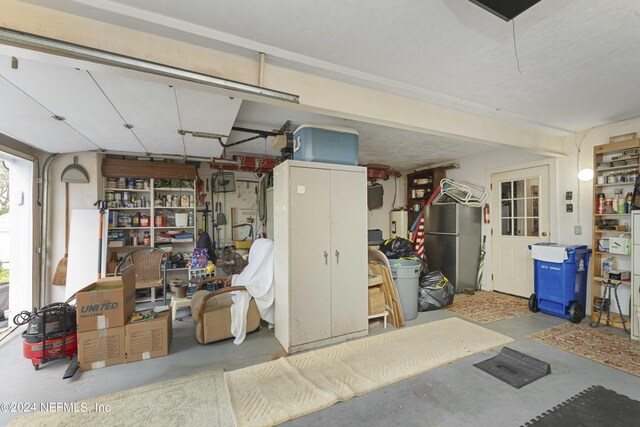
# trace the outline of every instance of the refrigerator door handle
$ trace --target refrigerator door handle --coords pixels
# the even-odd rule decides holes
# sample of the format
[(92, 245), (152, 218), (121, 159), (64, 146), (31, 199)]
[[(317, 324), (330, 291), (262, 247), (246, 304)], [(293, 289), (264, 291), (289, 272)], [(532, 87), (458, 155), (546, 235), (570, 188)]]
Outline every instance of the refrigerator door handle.
[(436, 232), (431, 231), (427, 231), (426, 234), (430, 235), (434, 235), (451, 236), (457, 236), (460, 234), (456, 233)]

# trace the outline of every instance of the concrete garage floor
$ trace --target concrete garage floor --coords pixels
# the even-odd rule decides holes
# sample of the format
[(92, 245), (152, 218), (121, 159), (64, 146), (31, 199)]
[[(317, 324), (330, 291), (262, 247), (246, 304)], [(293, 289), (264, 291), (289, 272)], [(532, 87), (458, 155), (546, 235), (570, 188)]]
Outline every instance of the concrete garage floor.
[[(401, 425), (406, 426), (444, 425), (449, 426), (519, 426), (540, 414), (592, 385), (600, 385), (640, 401), (640, 378), (529, 339), (529, 334), (563, 323), (562, 319), (538, 313), (491, 323), (483, 326), (514, 338), (512, 348), (551, 363), (552, 374), (518, 390), (475, 368), (473, 364), (497, 354), (499, 349), (484, 352), (306, 416), (287, 423), (292, 426), (354, 425), (375, 426)], [(68, 363), (60, 361), (49, 363), (36, 372), (29, 361), (22, 357), (21, 339), (18, 335), (0, 344), (0, 359), (1, 379), (0, 402), (70, 402), (215, 369), (232, 370), (278, 358), (284, 353), (272, 333), (266, 327), (250, 335), (241, 346), (235, 346), (231, 340), (202, 346), (195, 342), (188, 310), (180, 310), (178, 315), (187, 319), (174, 322), (174, 337), (171, 354), (166, 357), (79, 373), (72, 380), (61, 380)], [(452, 312), (440, 311), (419, 314), (416, 320), (408, 322), (410, 326), (455, 316)], [(167, 396), (166, 402), (158, 402), (158, 410), (170, 410), (171, 406), (180, 404), (180, 396)], [(0, 413), (0, 426), (19, 414)], [(376, 327), (371, 334), (383, 333), (382, 327)]]

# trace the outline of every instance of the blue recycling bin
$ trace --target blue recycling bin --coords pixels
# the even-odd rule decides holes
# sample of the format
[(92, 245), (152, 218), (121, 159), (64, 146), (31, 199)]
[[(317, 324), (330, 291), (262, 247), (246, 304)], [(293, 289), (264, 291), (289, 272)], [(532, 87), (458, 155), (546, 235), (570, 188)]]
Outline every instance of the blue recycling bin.
[(579, 323), (585, 317), (586, 297), (586, 290), (588, 271), (588, 266), (591, 250), (586, 245), (577, 245), (567, 246), (554, 243), (540, 243), (536, 245), (551, 247), (564, 248), (567, 258), (561, 262), (553, 262), (543, 259), (536, 259), (534, 254), (534, 291), (529, 300), (529, 309), (534, 312), (540, 311), (544, 313), (568, 319), (573, 323)]

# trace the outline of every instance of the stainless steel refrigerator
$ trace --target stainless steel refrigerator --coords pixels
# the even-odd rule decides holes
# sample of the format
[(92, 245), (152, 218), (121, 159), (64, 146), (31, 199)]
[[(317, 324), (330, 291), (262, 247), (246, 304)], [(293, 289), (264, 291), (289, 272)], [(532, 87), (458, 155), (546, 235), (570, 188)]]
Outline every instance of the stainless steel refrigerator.
[(461, 292), (465, 288), (475, 289), (481, 244), (481, 208), (454, 203), (449, 204), (433, 205), (427, 207), (425, 218), (425, 253), (430, 271), (441, 270), (451, 283), (456, 285), (457, 292)]

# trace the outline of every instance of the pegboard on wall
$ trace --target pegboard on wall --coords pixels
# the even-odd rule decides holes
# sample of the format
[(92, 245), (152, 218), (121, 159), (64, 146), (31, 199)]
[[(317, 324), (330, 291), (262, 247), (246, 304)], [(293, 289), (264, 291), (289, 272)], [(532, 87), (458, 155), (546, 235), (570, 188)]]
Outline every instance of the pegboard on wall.
[(250, 224), (254, 230), (251, 234), (251, 227), (242, 227), (232, 228), (232, 240), (238, 240), (251, 239), (250, 233), (255, 239), (256, 227), (259, 221), (258, 216), (258, 211), (254, 209), (231, 208), (232, 225), (246, 224)]

